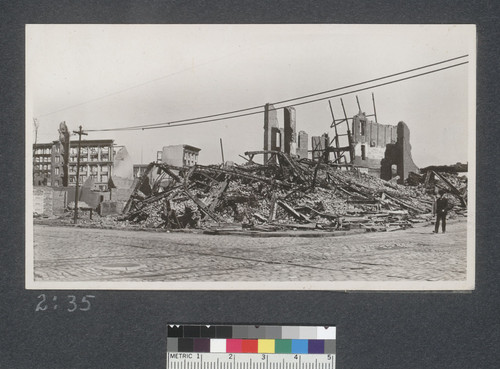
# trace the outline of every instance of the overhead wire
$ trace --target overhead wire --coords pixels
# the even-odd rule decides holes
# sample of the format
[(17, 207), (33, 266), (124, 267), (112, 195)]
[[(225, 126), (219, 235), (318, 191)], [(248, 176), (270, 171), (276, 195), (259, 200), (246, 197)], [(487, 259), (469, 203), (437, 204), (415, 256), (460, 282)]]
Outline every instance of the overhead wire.
[[(99, 129), (87, 130), (87, 132), (123, 131), (145, 130), (167, 128), (184, 126), (200, 124), (226, 120), (265, 113), (265, 109), (259, 111), (246, 113), (211, 119), (197, 120), (202, 118), (195, 118), (149, 125), (137, 126), (118, 128)], [(376, 88), (430, 74), (467, 64), (468, 64), (468, 61), (463, 62), (425, 72), (420, 73), (402, 78), (366, 87), (337, 94), (297, 103), (293, 104), (293, 106), (299, 106), (316, 102), (342, 96), (354, 93)], [(291, 101), (296, 99), (288, 99), (272, 104), (276, 105)], [(278, 110), (284, 108), (283, 106), (271, 108), (270, 110)], [(206, 117), (213, 117), (223, 115), (223, 113), (214, 115)], [(345, 88), (332, 89), (328, 91), (337, 91)], [(365, 81), (364, 83), (354, 84), (356, 86), (362, 84), (370, 83)], [(316, 96), (322, 93), (309, 95), (312, 96)], [(242, 108), (241, 112), (247, 110)], [(258, 108), (263, 108), (263, 106), (259, 106)]]
[[(366, 84), (412, 72), (464, 58), (470, 56), (467, 54), (433, 63), (380, 77), (336, 88), (315, 93), (279, 101), (272, 103), (272, 105), (277, 105), (320, 95)], [(151, 124), (130, 126), (126, 127), (88, 130), (89, 132), (120, 131), (152, 129), (148, 127), (157, 127), (164, 128), (164, 126), (177, 126), (177, 123), (181, 123), (219, 117), (232, 114), (240, 113), (257, 109), (263, 109), (262, 105), (240, 109), (231, 111), (198, 117)], [(242, 114), (233, 116), (234, 118), (263, 113), (259, 111), (254, 113)], [(211, 119), (200, 123), (216, 121)], [(303, 103), (296, 103), (295, 106), (305, 104)], [(220, 120), (231, 119), (227, 117), (225, 118), (221, 118)], [(311, 102), (319, 101), (322, 99), (314, 100)]]

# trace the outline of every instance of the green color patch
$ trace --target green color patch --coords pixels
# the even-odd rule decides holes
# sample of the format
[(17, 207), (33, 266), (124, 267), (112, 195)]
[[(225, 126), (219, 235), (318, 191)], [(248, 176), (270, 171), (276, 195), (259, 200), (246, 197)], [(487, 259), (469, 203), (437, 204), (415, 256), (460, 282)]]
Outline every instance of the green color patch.
[(292, 340), (290, 339), (276, 339), (275, 342), (275, 353), (291, 353), (292, 351)]

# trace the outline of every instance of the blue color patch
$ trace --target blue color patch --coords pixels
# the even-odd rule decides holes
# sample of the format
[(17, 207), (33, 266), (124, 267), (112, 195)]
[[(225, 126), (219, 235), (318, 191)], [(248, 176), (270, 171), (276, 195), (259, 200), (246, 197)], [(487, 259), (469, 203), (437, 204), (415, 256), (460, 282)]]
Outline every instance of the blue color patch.
[(308, 352), (308, 340), (298, 339), (293, 339), (292, 342), (292, 353), (297, 354), (303, 354), (303, 353), (307, 354)]

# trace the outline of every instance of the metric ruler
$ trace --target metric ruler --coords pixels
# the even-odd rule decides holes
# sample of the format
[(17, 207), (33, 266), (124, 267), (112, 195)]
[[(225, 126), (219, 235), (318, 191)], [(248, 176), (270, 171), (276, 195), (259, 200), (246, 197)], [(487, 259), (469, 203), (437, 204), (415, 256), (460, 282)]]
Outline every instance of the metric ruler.
[(334, 369), (336, 353), (336, 327), (296, 326), (258, 326), (238, 325), (234, 326), (224, 325), (168, 325), (167, 332), (166, 369)]

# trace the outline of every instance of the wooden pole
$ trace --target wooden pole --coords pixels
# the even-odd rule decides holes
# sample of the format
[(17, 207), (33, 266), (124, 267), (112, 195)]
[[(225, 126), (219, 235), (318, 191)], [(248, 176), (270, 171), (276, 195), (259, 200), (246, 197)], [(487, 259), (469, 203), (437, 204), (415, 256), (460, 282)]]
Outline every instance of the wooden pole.
[(375, 103), (374, 94), (372, 91), (372, 99), (374, 112), (375, 122), (378, 123), (377, 119), (376, 108)]
[(78, 204), (79, 184), (80, 162), (80, 156), (81, 140), (81, 136), (83, 135), (87, 135), (87, 133), (84, 133), (82, 129), (82, 128), (81, 124), (79, 127), (79, 131), (73, 131), (74, 133), (79, 135), (78, 143), (77, 160), (76, 184), (75, 193), (74, 215), (74, 224), (78, 223), (77, 222), (78, 216)]
[(361, 113), (361, 109), (359, 99), (357, 95), (356, 94), (356, 99), (359, 110)]
[(223, 147), (222, 138), (220, 138), (220, 145), (221, 149), (222, 161), (223, 165), (225, 162), (224, 158), (224, 154)]

